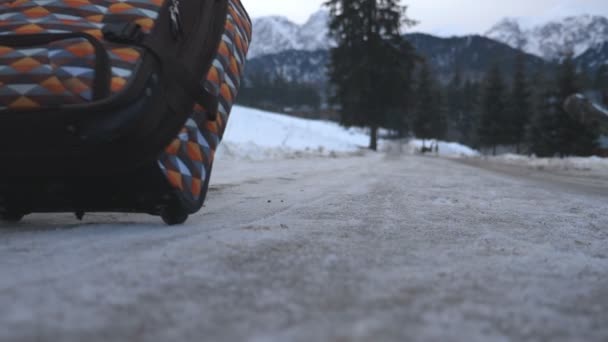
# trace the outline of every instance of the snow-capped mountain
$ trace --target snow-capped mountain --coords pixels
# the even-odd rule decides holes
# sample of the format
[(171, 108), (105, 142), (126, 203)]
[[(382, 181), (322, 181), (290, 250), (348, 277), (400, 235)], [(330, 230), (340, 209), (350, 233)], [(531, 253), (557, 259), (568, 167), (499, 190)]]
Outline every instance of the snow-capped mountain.
[(540, 56), (547, 60), (558, 60), (568, 53), (573, 53), (576, 58), (591, 48), (608, 41), (608, 19), (602, 16), (582, 15), (580, 16), (567, 17), (557, 20), (551, 21), (541, 25), (529, 27), (522, 24), (520, 20), (514, 19), (504, 19), (493, 27), (486, 33), (487, 37), (503, 42), (515, 48), (520, 48), (529, 53)]
[[(500, 65), (504, 73), (512, 74), (515, 63), (520, 51), (506, 44), (483, 36), (475, 35), (459, 37), (437, 37), (432, 35), (419, 33), (405, 34), (406, 39), (413, 45), (419, 55), (425, 58), (435, 73), (439, 80), (445, 83), (449, 82), (457, 70), (464, 79), (475, 80), (481, 80), (493, 65)], [(548, 63), (541, 58), (530, 54), (524, 54), (524, 60), (527, 67), (531, 70), (542, 70)]]
[(312, 15), (305, 24), (300, 27), (299, 35), (299, 39), (304, 49), (309, 51), (329, 48), (331, 44), (328, 38), (328, 34), (329, 12), (321, 10)]
[[(563, 18), (535, 26), (527, 26), (517, 19), (508, 18), (501, 21), (491, 28), (484, 36), (505, 43), (515, 48), (522, 48), (525, 52), (539, 56), (549, 61), (558, 60), (567, 53), (573, 53), (575, 57), (579, 57), (590, 49), (608, 41), (608, 18), (595, 15), (583, 15)], [(312, 15), (305, 24), (299, 25), (284, 17), (274, 16), (257, 18), (253, 20), (254, 38), (249, 54), (249, 58), (279, 53), (290, 50), (298, 50), (311, 51), (328, 49), (331, 45), (331, 41), (327, 38), (329, 15), (327, 11), (321, 10)]]
[(278, 16), (262, 17), (253, 20), (253, 29), (254, 35), (248, 56), (250, 59), (264, 55), (274, 54), (289, 50), (299, 50), (312, 51), (322, 49), (328, 49), (330, 44), (327, 38), (329, 16), (327, 11), (322, 10), (313, 14), (306, 23), (302, 25), (298, 25), (292, 22), (288, 18)]
[[(560, 58), (563, 52), (569, 50), (575, 53), (575, 64), (592, 75), (600, 65), (608, 63), (608, 19), (600, 16), (585, 15), (565, 18), (534, 27), (526, 27), (517, 20), (506, 19), (497, 24), (484, 36), (446, 37), (435, 37), (427, 34), (413, 33), (405, 36), (421, 55), (428, 59), (441, 81), (447, 81), (452, 77), (454, 70), (458, 70), (469, 79), (480, 79), (491, 65), (498, 63), (508, 71), (512, 66), (519, 47), (529, 54), (526, 58), (528, 65), (536, 70), (553, 65), (553, 61)], [(305, 24), (298, 25), (283, 17), (263, 17), (254, 20), (254, 39), (249, 56), (248, 75), (266, 75), (272, 77), (280, 77), (288, 81), (315, 85), (323, 89), (327, 82), (327, 66), (329, 59), (328, 49), (332, 45), (327, 36), (329, 16), (327, 11), (319, 11), (311, 16)]]

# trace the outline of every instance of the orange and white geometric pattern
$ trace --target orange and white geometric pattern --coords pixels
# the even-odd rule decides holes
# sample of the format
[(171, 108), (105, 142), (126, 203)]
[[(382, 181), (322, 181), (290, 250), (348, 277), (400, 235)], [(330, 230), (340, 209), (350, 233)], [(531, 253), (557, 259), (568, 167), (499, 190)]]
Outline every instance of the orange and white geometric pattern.
[(228, 13), (225, 24), (225, 30), (215, 58), (206, 79), (203, 83), (206, 90), (217, 96), (219, 101), (217, 119), (213, 121), (209, 120), (208, 109), (196, 105), (189, 119), (177, 138), (163, 152), (159, 160), (159, 164), (169, 182), (177, 191), (181, 198), (196, 207), (204, 197), (202, 193), (204, 184), (209, 178), (215, 152), (223, 136), (230, 113), (238, 92), (243, 75), (246, 56), (251, 39), (251, 22), (239, 0), (229, 0)]
[[(119, 22), (134, 22), (142, 26), (144, 32), (149, 33), (152, 29), (165, 0), (15, 0), (0, 2), (0, 35), (21, 35), (45, 33), (83, 32), (91, 35), (103, 43), (110, 57), (112, 74), (111, 89), (112, 93), (119, 93), (131, 79), (141, 59), (141, 51), (137, 48), (129, 47), (104, 41), (101, 30), (105, 24)], [(90, 101), (91, 95), (91, 70), (83, 70), (91, 68), (94, 56), (91, 52), (91, 46), (83, 41), (68, 41), (27, 48), (13, 49), (0, 45), (0, 84), (11, 84), (18, 77), (40, 83), (29, 83), (21, 81), (8, 91), (5, 98), (0, 95), (0, 108), (26, 109), (59, 104), (69, 104)], [(51, 88), (59, 97), (41, 95), (42, 90)], [(55, 79), (50, 76), (52, 71), (63, 73)], [(16, 66), (4, 67), (17, 62)], [(18, 56), (22, 56), (23, 60), (17, 61)], [(55, 63), (59, 60), (63, 61), (60, 65)], [(48, 86), (40, 84), (46, 81)]]
[(8, 108), (17, 110), (22, 109), (45, 107), (50, 108), (71, 104), (87, 102), (92, 100), (92, 87), (95, 75), (95, 49), (85, 38), (74, 38), (49, 43), (43, 47), (25, 48), (15, 48), (0, 46), (0, 109)]

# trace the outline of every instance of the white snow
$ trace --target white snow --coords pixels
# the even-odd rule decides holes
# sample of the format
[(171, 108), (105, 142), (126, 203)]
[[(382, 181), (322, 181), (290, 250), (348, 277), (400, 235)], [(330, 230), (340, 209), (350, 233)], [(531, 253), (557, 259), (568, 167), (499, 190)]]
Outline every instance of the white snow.
[(490, 38), (503, 42), (515, 48), (523, 47), (526, 52), (539, 56), (547, 60), (554, 60), (562, 58), (564, 54), (572, 52), (576, 58), (591, 48), (608, 40), (608, 19), (604, 17), (595, 15), (581, 15), (561, 18), (540, 25), (532, 26), (525, 25), (523, 19), (510, 18), (504, 19), (489, 30), (485, 35)]
[(289, 50), (301, 50), (312, 51), (321, 49), (326, 50), (331, 46), (331, 41), (327, 38), (329, 15), (328, 11), (320, 10), (312, 15), (304, 25), (299, 25), (291, 21), (285, 17), (277, 16), (271, 16), (256, 18), (253, 21), (253, 32), (254, 36), (248, 54), (248, 58), (252, 58), (264, 55), (277, 53)]
[[(369, 140), (366, 130), (355, 128), (347, 129), (333, 122), (317, 120), (302, 119), (280, 114), (239, 106), (235, 106), (232, 111), (224, 139), (218, 151), (218, 158), (244, 159), (257, 160), (268, 159), (291, 158), (305, 156), (336, 156), (346, 154), (358, 153), (367, 147)], [(479, 152), (458, 143), (439, 141), (439, 156), (445, 157), (478, 156)], [(410, 154), (418, 154), (422, 146), (422, 140), (415, 139), (406, 143), (403, 152)], [(393, 147), (383, 145), (401, 144), (401, 142), (390, 143), (380, 140), (381, 149), (386, 150)], [(426, 146), (429, 147), (431, 141), (426, 141)], [(387, 132), (381, 130), (381, 135)]]
[(514, 165), (538, 170), (564, 172), (576, 174), (581, 172), (590, 175), (594, 175), (603, 176), (608, 175), (608, 158), (601, 158), (596, 156), (590, 157), (545, 158), (538, 158), (534, 156), (527, 156), (512, 154), (506, 154), (493, 157), (484, 157), (487, 161), (511, 165)]
[(271, 16), (253, 20), (253, 38), (252, 43), (249, 49), (248, 57), (251, 58), (262, 55), (277, 53), (277, 47), (281, 47), (283, 50), (296, 49), (301, 48), (293, 38), (297, 36), (299, 29), (298, 25), (288, 20), (287, 18), (278, 16)]
[[(608, 41), (608, 19), (598, 15), (581, 15), (560, 18), (537, 25), (528, 25), (524, 19), (518, 18), (507, 18), (494, 25), (485, 35), (490, 38), (503, 42), (515, 48), (522, 47), (527, 52), (551, 60), (559, 59), (566, 52), (573, 52), (575, 57), (579, 56), (589, 49)], [(261, 17), (253, 20), (254, 38), (248, 56), (250, 58), (282, 52), (288, 50), (303, 50), (312, 51), (321, 49), (326, 50), (332, 45), (332, 41), (327, 37), (328, 29), (329, 15), (327, 11), (321, 10), (312, 15), (305, 24), (299, 25), (284, 17), (275, 16)]]
[[(203, 335), (214, 341), (408, 341), (481, 341), (560, 340), (605, 341), (608, 334), (607, 318), (608, 276), (606, 196), (558, 182), (548, 183), (479, 170), (440, 158), (387, 158), (382, 154), (369, 153), (360, 157), (281, 160), (267, 162), (218, 159), (206, 207), (182, 227), (164, 228), (156, 217), (130, 214), (88, 214), (85, 223), (75, 222), (71, 214), (37, 214), (18, 224), (3, 223), (0, 232), (0, 327), (0, 341), (111, 341), (136, 340), (155, 341), (187, 341)], [(236, 106), (225, 140), (234, 151), (321, 148), (352, 151), (368, 141), (364, 132), (344, 129), (333, 123), (298, 119)], [(469, 153), (464, 147), (440, 142), (440, 150)], [(526, 158), (509, 155), (498, 157), (517, 163), (529, 163)], [(599, 157), (577, 162), (601, 163)]]
[[(458, 143), (450, 142), (438, 141), (439, 148), (438, 152), (439, 156), (448, 157), (460, 157), (464, 156), (469, 157), (479, 156), (481, 154), (479, 152), (467, 146)], [(411, 152), (415, 152), (420, 151), (423, 145), (423, 141), (418, 139), (413, 139), (408, 144)], [(431, 142), (427, 140), (423, 146), (430, 147)], [(413, 148), (413, 151), (410, 149)]]
[(225, 158), (267, 159), (296, 157), (304, 154), (325, 156), (343, 153), (354, 153), (367, 146), (369, 138), (364, 131), (355, 129), (346, 129), (335, 123), (326, 121), (302, 119), (274, 113), (238, 106), (234, 106), (223, 141), (218, 151), (218, 157)]
[[(296, 118), (291, 116), (238, 106), (234, 106), (223, 141), (218, 151), (218, 157), (223, 158), (256, 160), (290, 158), (305, 156), (335, 156), (362, 152), (368, 145), (369, 137), (366, 130), (355, 128), (347, 129), (334, 122)], [(466, 146), (456, 143), (439, 141), (439, 151), (438, 155), (443, 157), (478, 156), (478, 152)], [(414, 139), (407, 142), (397, 142), (391, 143), (380, 140), (381, 149), (385, 151), (395, 145), (405, 144), (399, 147), (404, 153), (415, 154), (419, 152), (423, 144), (421, 140)], [(429, 147), (431, 141), (426, 141), (426, 146)], [(386, 130), (381, 130), (380, 134), (386, 134)]]
[(209, 198), (203, 211), (181, 227), (163, 228), (158, 218), (131, 214), (88, 214), (85, 223), (75, 222), (72, 214), (33, 215), (20, 224), (4, 224), (0, 232), (0, 289), (0, 341), (189, 341), (203, 335), (214, 341), (321, 341), (607, 341), (608, 270), (606, 197), (545, 183), (488, 172), (438, 158), (389, 158), (371, 153), (361, 157), (282, 160), (267, 162), (221, 160), (216, 165)]
[[(221, 159), (244, 160), (292, 159), (302, 157), (336, 157), (364, 153), (369, 141), (368, 133), (362, 129), (347, 129), (334, 122), (296, 118), (290, 116), (238, 106), (234, 106), (223, 141), (216, 156)], [(481, 158), (493, 162), (520, 166), (533, 169), (577, 173), (581, 172), (602, 175), (608, 174), (608, 158), (593, 157), (587, 158), (572, 157), (568, 158), (540, 158), (511, 154), (505, 154), (494, 157), (482, 156), (478, 151), (458, 143), (439, 141), (439, 154), (429, 153), (430, 156), (453, 158)], [(423, 146), (422, 140), (413, 139), (407, 142), (387, 141), (383, 140), (379, 141), (381, 152), (390, 153), (397, 148), (399, 153), (418, 154)], [(425, 146), (430, 147), (432, 141), (426, 140)], [(379, 133), (387, 133), (383, 130)]]

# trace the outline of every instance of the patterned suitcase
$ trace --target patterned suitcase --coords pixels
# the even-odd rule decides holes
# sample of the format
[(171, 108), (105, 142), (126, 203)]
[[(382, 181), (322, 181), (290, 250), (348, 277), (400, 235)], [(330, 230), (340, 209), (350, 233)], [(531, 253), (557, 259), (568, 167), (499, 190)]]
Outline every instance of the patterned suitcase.
[(0, 0), (0, 180), (0, 214), (4, 220), (17, 221), (28, 213), (73, 211), (80, 218), (87, 212), (111, 211), (148, 213), (161, 216), (167, 224), (180, 224), (202, 207), (207, 191), (215, 152), (220, 142), (240, 84), (251, 35), (251, 21), (239, 0)]

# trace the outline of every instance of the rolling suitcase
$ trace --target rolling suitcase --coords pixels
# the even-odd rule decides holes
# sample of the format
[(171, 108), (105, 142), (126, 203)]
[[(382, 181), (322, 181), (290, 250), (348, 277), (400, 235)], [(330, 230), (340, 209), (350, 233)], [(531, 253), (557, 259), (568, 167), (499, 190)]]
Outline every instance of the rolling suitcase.
[(220, 142), (240, 84), (251, 35), (251, 21), (239, 0), (0, 0), (0, 218), (9, 221), (18, 221), (26, 214), (38, 212), (74, 212), (80, 219), (85, 212), (136, 212), (160, 215), (168, 225), (180, 224), (201, 208), (205, 199), (215, 152)]

